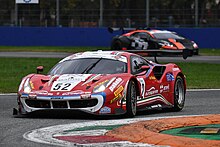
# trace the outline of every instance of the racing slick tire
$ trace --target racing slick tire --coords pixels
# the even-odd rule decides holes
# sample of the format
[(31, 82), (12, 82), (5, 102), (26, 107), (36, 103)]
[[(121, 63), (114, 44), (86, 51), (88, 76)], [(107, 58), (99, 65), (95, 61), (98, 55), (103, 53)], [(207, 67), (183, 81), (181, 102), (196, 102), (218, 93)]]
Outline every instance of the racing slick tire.
[(118, 39), (117, 39), (113, 41), (111, 45), (111, 49), (114, 50), (122, 50), (123, 45), (122, 47), (122, 41)]
[(174, 111), (181, 111), (183, 109), (185, 101), (185, 92), (183, 79), (179, 76), (178, 75), (175, 82), (174, 91), (174, 107), (171, 109)]
[(195, 48), (194, 55), (199, 55), (199, 51), (200, 50), (196, 49)]
[(124, 49), (128, 50), (132, 47), (130, 47), (131, 45), (131, 41), (125, 36), (119, 36), (121, 37), (115, 36), (117, 37), (114, 37), (111, 43), (111, 49), (114, 50), (124, 50)]
[(135, 116), (137, 111), (137, 95), (136, 86), (134, 82), (135, 81), (129, 81), (127, 90), (126, 101), (126, 117), (131, 118)]

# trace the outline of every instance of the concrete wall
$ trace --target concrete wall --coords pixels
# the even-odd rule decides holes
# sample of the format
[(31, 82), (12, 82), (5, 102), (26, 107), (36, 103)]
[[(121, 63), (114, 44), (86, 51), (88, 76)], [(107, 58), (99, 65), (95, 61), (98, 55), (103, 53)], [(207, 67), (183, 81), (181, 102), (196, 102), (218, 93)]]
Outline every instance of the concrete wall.
[[(101, 46), (106, 47), (110, 46), (111, 38), (115, 35), (120, 33), (119, 31), (114, 33), (115, 34), (110, 34), (107, 30), (107, 28), (60, 28), (52, 27), (48, 28), (42, 27), (0, 27), (0, 46)], [(220, 28), (200, 28), (196, 29), (190, 28), (170, 28), (167, 30), (172, 30), (194, 41), (198, 44), (200, 48), (220, 48), (220, 41), (219, 36), (220, 32)]]

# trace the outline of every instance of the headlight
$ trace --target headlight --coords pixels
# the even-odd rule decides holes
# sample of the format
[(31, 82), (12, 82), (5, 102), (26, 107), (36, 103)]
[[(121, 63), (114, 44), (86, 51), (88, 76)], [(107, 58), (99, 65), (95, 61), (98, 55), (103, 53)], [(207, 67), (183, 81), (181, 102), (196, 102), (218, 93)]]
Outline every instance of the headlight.
[(32, 89), (31, 90), (30, 82), (30, 78), (29, 78), (25, 81), (24, 86), (24, 93), (30, 93)]
[(98, 85), (94, 87), (93, 91), (94, 93), (103, 92), (109, 85), (111, 81), (112, 83), (112, 80), (108, 81), (110, 80), (107, 80), (103, 82), (98, 84)]

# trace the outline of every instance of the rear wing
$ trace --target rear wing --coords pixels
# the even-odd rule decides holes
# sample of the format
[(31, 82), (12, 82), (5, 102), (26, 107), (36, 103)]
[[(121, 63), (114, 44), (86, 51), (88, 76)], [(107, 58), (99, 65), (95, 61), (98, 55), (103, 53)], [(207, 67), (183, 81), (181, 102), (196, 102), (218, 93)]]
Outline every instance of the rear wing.
[(131, 28), (123, 28), (125, 27), (116, 28), (108, 27), (108, 32), (112, 33), (117, 31), (121, 31), (121, 34), (125, 34), (124, 33), (136, 30), (137, 29)]
[(143, 56), (150, 56), (154, 57), (155, 62), (158, 63), (157, 58), (158, 56), (162, 56), (160, 57), (165, 56), (176, 55), (180, 55), (184, 58), (182, 59), (186, 59), (190, 56), (193, 56), (193, 51), (191, 49), (175, 50), (167, 50), (165, 49), (161, 50), (157, 49), (153, 50), (154, 49), (149, 49), (147, 50), (126, 50), (124, 51), (129, 52), (137, 54)]
[(136, 30), (151, 30), (151, 28), (144, 27), (132, 28), (126, 28), (122, 27), (118, 28), (108, 27), (108, 32), (112, 33), (116, 31), (121, 31), (122, 34), (124, 34), (124, 33)]

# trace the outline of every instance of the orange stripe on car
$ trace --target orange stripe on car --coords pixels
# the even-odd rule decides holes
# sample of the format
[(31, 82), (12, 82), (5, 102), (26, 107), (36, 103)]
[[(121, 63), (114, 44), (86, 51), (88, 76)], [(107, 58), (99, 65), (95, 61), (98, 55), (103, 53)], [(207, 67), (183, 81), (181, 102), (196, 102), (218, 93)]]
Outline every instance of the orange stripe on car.
[(173, 39), (169, 38), (171, 39), (167, 39), (172, 43), (179, 49), (185, 49), (185, 48), (180, 42), (176, 42), (176, 41), (177, 40)]

